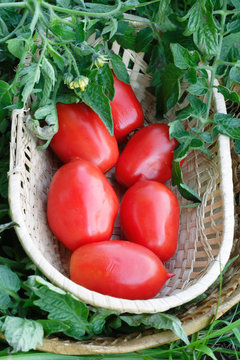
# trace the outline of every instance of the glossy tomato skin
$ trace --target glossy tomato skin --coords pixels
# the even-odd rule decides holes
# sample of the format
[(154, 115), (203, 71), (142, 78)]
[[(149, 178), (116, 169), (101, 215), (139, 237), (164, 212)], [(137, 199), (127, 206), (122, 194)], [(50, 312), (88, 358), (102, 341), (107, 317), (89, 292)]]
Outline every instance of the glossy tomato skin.
[(81, 159), (77, 159), (63, 165), (55, 174), (50, 185), (48, 196), (47, 211), (48, 224), (55, 235), (66, 247), (72, 251), (84, 244), (91, 242), (101, 241), (110, 239), (117, 214), (119, 205), (118, 199), (113, 189), (100, 169), (89, 162)]
[(139, 180), (143, 179), (150, 180), (155, 180), (163, 183), (171, 178), (173, 155), (174, 149), (178, 143), (175, 139), (169, 140), (169, 127), (165, 124), (151, 124), (139, 130), (138, 132), (134, 134), (125, 147), (118, 160), (116, 167), (116, 178), (119, 183), (127, 187), (132, 185)]
[(50, 146), (56, 154), (64, 163), (76, 158), (80, 158), (91, 162), (105, 172), (112, 168), (116, 164), (119, 154), (118, 145), (115, 136), (111, 136), (103, 123), (97, 114), (89, 107), (83, 103), (76, 103), (70, 104), (56, 103), (59, 125), (59, 129), (51, 141)]
[(138, 182), (128, 189), (124, 195), (120, 207), (120, 221), (125, 235), (128, 240), (142, 245), (153, 251), (163, 262), (171, 258), (174, 254), (176, 250), (179, 225), (179, 206), (178, 201), (175, 195), (168, 187), (161, 183), (154, 181), (143, 180)]
[(110, 101), (111, 110), (113, 119), (114, 127), (114, 134), (118, 142), (122, 142), (131, 131), (135, 129), (143, 126), (144, 122), (144, 116), (142, 108), (131, 86), (121, 81), (114, 75), (114, 81), (115, 95), (113, 101)]
[(143, 246), (122, 240), (114, 240), (88, 244), (79, 248), (72, 254), (70, 264), (70, 278), (75, 282), (89, 289), (105, 295), (134, 300), (139, 299), (147, 299), (156, 295), (160, 290), (164, 284), (172, 275), (168, 273), (159, 258), (152, 252)]

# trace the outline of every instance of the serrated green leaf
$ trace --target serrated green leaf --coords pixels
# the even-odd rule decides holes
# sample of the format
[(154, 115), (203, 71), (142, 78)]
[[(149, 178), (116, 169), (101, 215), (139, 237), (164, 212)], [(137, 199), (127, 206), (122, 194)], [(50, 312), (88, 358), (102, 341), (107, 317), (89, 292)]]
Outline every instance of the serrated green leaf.
[(23, 87), (22, 94), (22, 99), (23, 103), (25, 103), (32, 92), (34, 88), (34, 85), (39, 82), (40, 76), (40, 71), (39, 64), (33, 63), (31, 65), (27, 67), (22, 69), (20, 73), (21, 78), (20, 82), (20, 86)]
[(181, 195), (186, 199), (190, 201), (192, 201), (196, 203), (200, 203), (201, 202), (201, 198), (196, 192), (196, 191), (187, 186), (184, 182), (184, 185), (183, 183), (178, 185), (178, 189)]
[(191, 84), (188, 88), (188, 90), (191, 94), (199, 96), (206, 94), (208, 91), (208, 87), (207, 80), (203, 78), (198, 78), (196, 83), (195, 84)]
[(228, 59), (229, 52), (233, 49), (238, 49), (240, 40), (240, 32), (236, 33), (229, 34), (229, 35), (224, 37), (223, 39), (221, 51), (221, 59), (226, 60)]
[[(10, 297), (0, 290), (0, 313), (5, 313), (6, 310), (11, 307), (13, 303)], [(1, 325), (0, 327), (1, 329)]]
[(208, 132), (202, 132), (200, 135), (200, 136), (204, 142), (208, 143), (212, 143), (213, 142), (213, 138), (211, 134)]
[(13, 347), (13, 351), (16, 352), (21, 351), (26, 352), (32, 349), (35, 349), (38, 344), (42, 345), (43, 335), (44, 335), (42, 326), (38, 322), (31, 320), (21, 318), (17, 317), (13, 317), (7, 316), (2, 326), (2, 330), (7, 341), (9, 345)]
[(190, 8), (188, 12), (184, 17), (180, 18), (179, 17), (179, 21), (186, 21), (188, 18), (188, 21), (186, 29), (184, 33), (185, 36), (188, 36), (192, 34), (198, 29), (201, 24), (201, 17), (202, 11), (200, 2), (195, 2), (193, 6)]
[(235, 148), (235, 152), (238, 154), (240, 154), (240, 140), (235, 140), (234, 142)]
[(179, 44), (177, 43), (173, 44), (170, 44), (170, 45), (174, 59), (174, 62), (177, 67), (183, 70), (187, 69), (192, 66), (196, 66), (199, 62), (200, 60), (200, 56), (198, 52), (196, 51), (195, 51), (191, 54), (188, 50)]
[(153, 327), (157, 329), (167, 329), (171, 330), (181, 339), (186, 343), (184, 344), (189, 344), (189, 341), (182, 327), (181, 322), (178, 318), (172, 315), (168, 314), (161, 313), (157, 313), (155, 314), (148, 314), (130, 315), (132, 316), (124, 315), (120, 315), (120, 319), (126, 322), (128, 325), (133, 326), (138, 326), (142, 324)]
[(176, 120), (169, 123), (169, 136), (170, 140), (174, 138), (180, 142), (183, 142), (189, 139), (190, 134), (187, 130), (186, 132), (185, 126), (178, 120)]
[(184, 76), (187, 81), (191, 84), (195, 84), (197, 81), (197, 73), (195, 69), (193, 68), (189, 68), (189, 69), (185, 74)]
[(240, 10), (240, 0), (231, 0), (231, 2), (236, 9)]
[(128, 72), (125, 65), (122, 60), (122, 58), (118, 55), (114, 54), (110, 54), (110, 58), (112, 65), (114, 74), (115, 74), (118, 79), (128, 84), (130, 84), (130, 81)]
[(44, 79), (44, 85), (42, 93), (42, 98), (40, 102), (40, 106), (44, 105), (48, 100), (50, 96), (51, 92), (55, 85), (56, 80), (54, 68), (53, 67), (49, 60), (45, 57), (43, 60), (42, 65), (42, 72)]
[(101, 334), (105, 325), (107, 319), (110, 315), (117, 314), (117, 311), (110, 310), (102, 308), (93, 308), (94, 313), (90, 320), (90, 321), (94, 334)]
[(114, 37), (114, 38), (118, 43), (121, 46), (126, 49), (128, 49), (135, 50), (136, 36), (136, 30), (130, 26), (125, 22), (121, 22), (121, 20), (118, 24), (118, 28), (117, 32)]
[(14, 273), (11, 269), (4, 265), (0, 265), (0, 286), (1, 292), (7, 294), (7, 295), (11, 295), (11, 293), (15, 293), (19, 291), (21, 287), (21, 283), (19, 278), (16, 273)]
[(191, 106), (188, 106), (184, 108), (178, 112), (177, 113), (176, 120), (181, 120), (179, 121), (187, 119), (191, 116), (192, 116), (193, 112), (193, 110)]
[(63, 56), (60, 55), (56, 50), (51, 47), (50, 48), (49, 46), (48, 51), (50, 55), (53, 59), (58, 68), (62, 71), (64, 71), (64, 60)]
[(208, 56), (212, 56), (216, 55), (218, 47), (218, 31), (212, 15), (209, 11), (205, 9), (205, 10), (202, 9), (201, 17), (198, 29), (193, 33), (193, 38), (194, 42), (203, 54), (205, 54)]
[(113, 123), (110, 105), (109, 100), (105, 94), (104, 94), (102, 86), (94, 83), (90, 83), (83, 92), (78, 91), (74, 91), (81, 97), (82, 101), (90, 107), (90, 108), (97, 113), (105, 125), (111, 135), (113, 135)]
[(67, 293), (65, 294), (61, 294), (54, 291), (47, 286), (41, 286), (39, 289), (33, 288), (34, 293), (38, 298), (38, 300), (34, 301), (34, 304), (43, 310), (48, 312), (48, 318), (51, 320), (55, 320), (60, 321), (69, 326), (69, 328), (64, 333), (76, 339), (80, 339), (87, 333), (92, 333), (92, 329), (87, 320), (89, 312), (87, 306), (82, 302), (71, 295)]
[(146, 47), (152, 42), (153, 38), (153, 32), (151, 28), (149, 26), (138, 31), (136, 39), (136, 43), (135, 50), (137, 52), (144, 52)]
[(114, 78), (111, 70), (108, 64), (105, 64), (100, 70), (98, 75), (98, 79), (99, 83), (103, 88), (103, 90), (106, 94), (110, 101), (112, 101), (114, 97), (115, 92), (114, 85)]
[(234, 117), (234, 116), (230, 114), (216, 113), (213, 120), (216, 125), (213, 129), (212, 132), (213, 136), (215, 136), (219, 133), (227, 136), (231, 138), (236, 140), (240, 140), (240, 119)]
[(109, 33), (110, 33), (109, 36), (109, 40), (114, 36), (117, 31), (118, 27), (118, 23), (116, 19), (114, 18), (110, 18), (103, 30), (102, 33), (102, 35)]
[(232, 67), (229, 73), (229, 75), (230, 79), (231, 79), (236, 82), (240, 83), (240, 60), (238, 63), (238, 67), (236, 66)]
[(57, 5), (64, 8), (69, 8), (71, 4), (71, 0), (56, 0)]
[(220, 84), (217, 88), (219, 93), (221, 93), (227, 101), (228, 100), (233, 101), (239, 103), (240, 101), (239, 95), (236, 92), (232, 91), (225, 86), (221, 85)]
[(185, 139), (185, 142), (184, 142), (176, 147), (174, 150), (174, 160), (179, 161), (183, 160), (187, 155), (188, 152), (190, 148), (191, 139), (190, 137)]
[(200, 116), (205, 114), (207, 110), (207, 105), (200, 99), (192, 95), (189, 95), (188, 98), (188, 100), (193, 110), (194, 114)]
[(42, 326), (44, 331), (44, 335), (47, 337), (52, 334), (53, 334), (66, 331), (70, 328), (70, 325), (68, 325), (60, 321), (56, 320), (42, 319), (44, 320), (37, 320), (38, 323)]
[(50, 29), (53, 33), (61, 38), (61, 40), (72, 40), (72, 41), (76, 40), (76, 34), (71, 27), (70, 27), (66, 25), (63, 26), (62, 23), (56, 20), (52, 22), (50, 26)]
[(24, 49), (24, 40), (16, 38), (8, 40), (5, 42), (7, 43), (9, 52), (15, 56), (16, 57), (20, 59), (23, 53)]
[(226, 27), (228, 32), (234, 34), (232, 33), (236, 33), (240, 31), (240, 22), (238, 18), (237, 20), (235, 20), (228, 22)]

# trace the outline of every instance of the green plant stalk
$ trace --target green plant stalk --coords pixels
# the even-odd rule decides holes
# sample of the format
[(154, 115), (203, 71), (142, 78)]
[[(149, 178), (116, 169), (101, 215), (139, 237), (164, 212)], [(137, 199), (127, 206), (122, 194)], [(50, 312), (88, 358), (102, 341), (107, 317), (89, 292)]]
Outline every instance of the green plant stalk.
[(206, 124), (208, 121), (210, 111), (213, 93), (214, 82), (218, 65), (218, 61), (220, 60), (220, 56), (222, 48), (223, 39), (224, 33), (224, 28), (226, 20), (227, 14), (227, 0), (224, 0), (223, 7), (223, 9), (221, 13), (221, 28), (219, 36), (219, 41), (217, 53), (214, 60), (213, 64), (211, 68), (211, 76), (209, 86), (209, 91), (207, 103), (207, 109), (205, 117)]
[(26, 7), (26, 3), (24, 2), (11, 2), (9, 3), (0, 3), (0, 8), (24, 8)]
[(76, 73), (77, 77), (80, 77), (80, 72), (79, 72), (77, 64), (75, 59), (71, 52), (67, 47), (65, 44), (64, 48), (67, 53), (69, 56), (73, 64), (74, 69)]

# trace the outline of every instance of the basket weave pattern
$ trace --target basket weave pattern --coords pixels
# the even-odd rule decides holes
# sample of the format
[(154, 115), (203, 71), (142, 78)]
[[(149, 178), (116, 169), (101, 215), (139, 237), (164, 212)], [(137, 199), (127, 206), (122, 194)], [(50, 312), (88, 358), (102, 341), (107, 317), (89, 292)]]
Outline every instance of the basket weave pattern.
[[(117, 310), (121, 312), (146, 313), (164, 311), (187, 302), (204, 292), (216, 279), (229, 257), (233, 238), (233, 197), (229, 140), (222, 136), (209, 148), (212, 159), (199, 152), (192, 152), (187, 158), (183, 166), (183, 173), (185, 182), (197, 191), (202, 198), (202, 203), (196, 208), (181, 208), (178, 248), (175, 255), (165, 264), (168, 271), (175, 273), (175, 277), (169, 280), (161, 291), (154, 299), (133, 301), (105, 296), (84, 288), (70, 281), (68, 277), (68, 272), (70, 253), (53, 235), (48, 227), (46, 215), (47, 193), (53, 175), (61, 164), (52, 153), (50, 149), (44, 150), (37, 149), (37, 142), (28, 131), (26, 127), (26, 119), (30, 111), (22, 109), (14, 112), (12, 118), (11, 152), (9, 178), (9, 200), (13, 220), (19, 224), (16, 231), (23, 246), (29, 256), (51, 281), (67, 291), (71, 292), (84, 301), (89, 304)], [(116, 54), (121, 53), (124, 61), (129, 70), (131, 84), (135, 93), (142, 105), (146, 123), (155, 122), (155, 98), (145, 90), (151, 85), (151, 77), (146, 73), (147, 65), (144, 60), (144, 53), (137, 54), (125, 49), (123, 53), (119, 45), (115, 43), (113, 49)], [(215, 95), (212, 111), (226, 112), (225, 104), (222, 98)], [(113, 235), (113, 239), (122, 237), (118, 218), (117, 217)], [(120, 187), (113, 181), (111, 171), (107, 176), (120, 197)], [(178, 197), (180, 205), (185, 205), (186, 201), (180, 196), (176, 189), (172, 189)], [(166, 121), (173, 121), (173, 111), (169, 111)], [(186, 107), (186, 99), (177, 108)], [(171, 181), (166, 184), (171, 188)]]

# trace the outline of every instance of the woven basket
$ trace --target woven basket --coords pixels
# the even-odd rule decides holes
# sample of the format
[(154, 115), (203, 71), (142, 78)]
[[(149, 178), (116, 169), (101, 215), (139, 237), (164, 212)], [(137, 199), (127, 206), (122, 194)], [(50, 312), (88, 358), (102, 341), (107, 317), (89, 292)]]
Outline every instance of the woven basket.
[[(181, 208), (180, 226), (177, 252), (165, 265), (169, 272), (175, 273), (175, 277), (169, 280), (159, 294), (153, 299), (136, 301), (116, 298), (91, 291), (72, 282), (69, 278), (69, 265), (70, 253), (53, 235), (48, 226), (46, 215), (46, 204), (49, 185), (53, 176), (60, 164), (50, 149), (44, 150), (37, 149), (37, 142), (28, 131), (26, 127), (26, 119), (30, 111), (23, 109), (14, 111), (12, 117), (9, 182), (9, 203), (13, 220), (19, 225), (16, 229), (17, 234), (22, 245), (28, 255), (50, 281), (73, 294), (86, 303), (95, 306), (116, 310), (120, 312), (143, 313), (161, 312), (186, 303), (203, 293), (214, 282), (229, 258), (233, 240), (234, 218), (233, 193), (230, 147), (229, 139), (223, 136), (219, 136), (218, 140), (209, 147), (212, 159), (197, 151), (191, 153), (184, 162), (183, 171), (185, 181), (188, 185), (196, 190), (202, 199), (202, 203), (196, 208)], [(116, 54), (121, 53), (124, 62), (129, 70), (131, 84), (143, 108), (146, 123), (151, 123), (155, 121), (155, 98), (145, 90), (151, 85), (151, 77), (146, 73), (147, 65), (144, 60), (144, 54), (121, 49), (118, 44), (114, 43), (113, 50)], [(222, 96), (214, 91), (214, 102), (212, 106), (212, 113), (216, 111), (226, 113), (225, 103)], [(120, 226), (117, 218), (113, 234), (113, 239), (122, 237)], [(177, 111), (187, 105), (183, 87), (181, 99), (185, 99), (177, 107)], [(167, 115), (166, 121), (172, 121), (174, 117), (174, 111), (170, 111)], [(186, 204), (185, 200), (173, 189), (179, 200), (180, 205)], [(118, 193), (117, 184), (112, 181), (111, 172), (108, 177)], [(171, 181), (166, 184), (171, 188)]]

